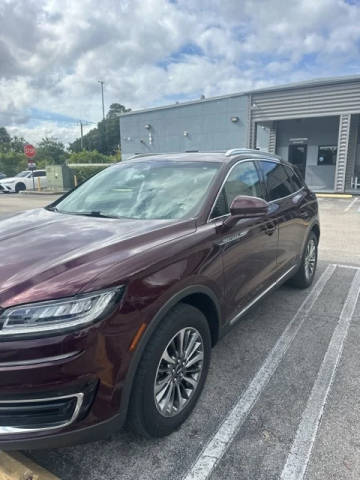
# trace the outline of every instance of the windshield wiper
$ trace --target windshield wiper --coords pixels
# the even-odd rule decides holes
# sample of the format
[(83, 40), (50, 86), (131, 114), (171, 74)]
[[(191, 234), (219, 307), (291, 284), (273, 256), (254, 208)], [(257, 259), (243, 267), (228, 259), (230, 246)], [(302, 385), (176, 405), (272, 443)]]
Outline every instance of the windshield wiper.
[(47, 209), (46, 210), (54, 212), (59, 212), (59, 211), (56, 206), (47, 206), (43, 208)]
[(79, 215), (83, 215), (92, 217), (101, 218), (117, 218), (119, 217), (103, 214), (102, 212), (98, 211), (92, 211), (90, 212), (80, 212)]
[(77, 212), (67, 211), (60, 211), (60, 213), (64, 213), (72, 215), (76, 215), (93, 217), (98, 218), (104, 218), (117, 219), (120, 218), (116, 216), (106, 215), (99, 211), (81, 212), (82, 211)]
[(60, 210), (55, 206), (46, 206), (45, 209), (56, 212), (71, 215), (90, 216), (88, 217), (102, 218), (119, 219), (120, 217), (115, 216), (107, 215), (99, 211), (82, 212), (80, 211), (68, 211)]

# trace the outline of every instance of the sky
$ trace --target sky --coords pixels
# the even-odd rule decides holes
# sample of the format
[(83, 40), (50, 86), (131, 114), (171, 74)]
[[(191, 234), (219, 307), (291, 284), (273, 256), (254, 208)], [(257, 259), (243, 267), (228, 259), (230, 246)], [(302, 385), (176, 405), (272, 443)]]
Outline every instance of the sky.
[(197, 99), (202, 95), (208, 97), (315, 78), (360, 74), (360, 0), (80, 0), (0, 0), (0, 126), (5, 126), (11, 135), (19, 135), (36, 144), (45, 136), (57, 138), (67, 144), (80, 135), (79, 119), (88, 123), (85, 132), (102, 119), (100, 80), (104, 81), (105, 108), (116, 101), (133, 110)]

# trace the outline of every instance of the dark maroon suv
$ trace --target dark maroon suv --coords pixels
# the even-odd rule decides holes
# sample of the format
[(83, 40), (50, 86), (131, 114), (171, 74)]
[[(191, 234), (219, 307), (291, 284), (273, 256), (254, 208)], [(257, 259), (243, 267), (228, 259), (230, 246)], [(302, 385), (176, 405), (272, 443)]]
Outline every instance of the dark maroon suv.
[(237, 149), (222, 153), (193, 153), (141, 156), (106, 169), (47, 207), (26, 212), (0, 222), (0, 448), (41, 448), (95, 439), (121, 427), (125, 422), (136, 432), (146, 436), (163, 436), (173, 431), (188, 417), (199, 397), (208, 372), (211, 348), (232, 325), (266, 294), (286, 280), (301, 288), (311, 285), (315, 273), (319, 236), (318, 207), (315, 195), (306, 186), (291, 165), (274, 156), (255, 150)]

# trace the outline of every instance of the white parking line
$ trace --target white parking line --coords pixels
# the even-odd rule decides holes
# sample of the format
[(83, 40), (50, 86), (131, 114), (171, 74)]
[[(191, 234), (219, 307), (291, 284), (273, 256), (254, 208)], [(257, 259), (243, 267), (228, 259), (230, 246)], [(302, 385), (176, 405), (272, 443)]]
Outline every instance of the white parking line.
[(360, 268), (359, 266), (348, 265), (344, 264), (336, 264), (337, 267), (340, 268), (350, 269), (355, 270), (359, 270)]
[(270, 380), (288, 349), (321, 293), (335, 271), (336, 265), (328, 265), (326, 269), (305, 299), (288, 325), (276, 343), (245, 391), (232, 409), (228, 414), (218, 429), (209, 440), (196, 460), (188, 472), (185, 473), (183, 480), (204, 480), (208, 478), (229, 447), (233, 439), (246, 419), (251, 410), (262, 392)]
[(349, 293), (342, 310), (338, 324), (335, 329), (319, 371), (306, 407), (303, 413), (292, 447), (281, 475), (281, 480), (302, 480), (306, 470), (321, 419), (329, 392), (334, 379), (337, 367), (342, 354), (344, 342), (347, 335), (349, 326), (356, 306), (360, 291), (360, 270), (357, 270), (353, 279)]
[(344, 212), (348, 212), (358, 200), (358, 197), (354, 198), (351, 202), (344, 210)]

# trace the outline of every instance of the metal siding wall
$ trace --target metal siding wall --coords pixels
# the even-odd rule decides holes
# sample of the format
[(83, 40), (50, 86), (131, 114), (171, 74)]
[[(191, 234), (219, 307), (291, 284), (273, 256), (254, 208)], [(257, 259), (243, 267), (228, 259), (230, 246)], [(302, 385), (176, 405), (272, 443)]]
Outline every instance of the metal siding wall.
[(342, 193), (345, 189), (345, 177), (347, 160), (348, 152), (349, 138), (351, 115), (349, 114), (344, 114), (340, 116), (340, 118), (337, 159), (335, 177), (335, 190)]
[(270, 127), (269, 138), (269, 142), (268, 151), (271, 153), (275, 154), (276, 152), (276, 146), (277, 130), (277, 126), (276, 122), (273, 122), (272, 126)]
[(349, 141), (347, 161), (346, 171), (345, 178), (345, 189), (351, 188), (351, 177), (355, 176), (355, 171), (356, 153), (358, 140), (359, 120), (359, 115), (352, 115), (351, 118), (350, 128), (349, 135)]
[(254, 148), (256, 144), (256, 143), (253, 142), (253, 138), (254, 134), (256, 128), (255, 124), (251, 121), (252, 117), (252, 96), (250, 93), (247, 97), (247, 132), (246, 145), (244, 145), (248, 148)]
[(254, 94), (252, 96), (252, 102), (257, 106), (252, 108), (252, 121), (271, 120), (337, 115), (343, 113), (360, 113), (360, 82), (348, 83), (302, 88), (298, 88)]
[(355, 162), (354, 175), (360, 178), (360, 118), (358, 118), (358, 122), (359, 126), (358, 127), (357, 138), (357, 142), (355, 156)]
[[(181, 152), (189, 150), (224, 150), (237, 147), (246, 146), (248, 126), (248, 98), (244, 95), (240, 96), (201, 102), (184, 106), (180, 105), (169, 108), (136, 113), (120, 117), (121, 144), (124, 156), (136, 153), (154, 153)], [(143, 127), (147, 124), (151, 124), (152, 144), (149, 140), (149, 131)], [(239, 117), (239, 121), (235, 123), (230, 121), (233, 116)], [(190, 132), (188, 136), (184, 136), (184, 131)]]

